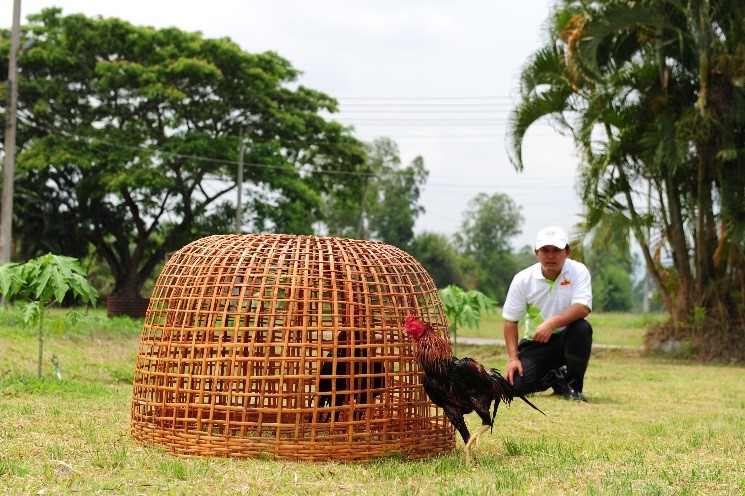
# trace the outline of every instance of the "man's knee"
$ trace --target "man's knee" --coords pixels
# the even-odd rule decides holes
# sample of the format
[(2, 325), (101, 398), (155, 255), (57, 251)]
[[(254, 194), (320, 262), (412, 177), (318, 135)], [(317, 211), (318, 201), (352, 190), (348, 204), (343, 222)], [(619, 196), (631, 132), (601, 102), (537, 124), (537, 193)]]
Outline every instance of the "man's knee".
[(573, 335), (581, 339), (591, 339), (593, 334), (593, 330), (591, 324), (585, 319), (580, 319), (569, 324), (566, 329), (568, 335)]
[(564, 339), (565, 347), (565, 353), (579, 357), (589, 357), (591, 352), (593, 328), (588, 321), (583, 318), (568, 325), (565, 331)]
[(548, 387), (542, 387), (541, 383), (532, 376), (525, 377), (521, 377), (516, 375), (513, 386), (515, 390), (518, 394), (524, 395), (533, 393), (543, 391)]

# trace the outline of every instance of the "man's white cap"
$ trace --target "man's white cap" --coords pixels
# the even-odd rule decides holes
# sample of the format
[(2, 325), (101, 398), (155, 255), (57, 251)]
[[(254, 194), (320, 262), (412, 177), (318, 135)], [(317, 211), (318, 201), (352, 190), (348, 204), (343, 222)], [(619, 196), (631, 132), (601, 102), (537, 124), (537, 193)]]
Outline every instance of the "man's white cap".
[(538, 232), (535, 245), (535, 249), (537, 250), (545, 246), (551, 245), (564, 250), (568, 245), (568, 238), (566, 232), (561, 227), (555, 226), (550, 226), (542, 229)]

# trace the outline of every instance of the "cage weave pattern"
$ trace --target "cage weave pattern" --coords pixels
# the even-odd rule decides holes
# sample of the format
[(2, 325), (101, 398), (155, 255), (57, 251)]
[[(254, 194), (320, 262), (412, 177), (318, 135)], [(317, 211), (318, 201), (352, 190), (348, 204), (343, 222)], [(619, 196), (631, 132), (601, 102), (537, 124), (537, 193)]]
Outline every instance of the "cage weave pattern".
[(181, 456), (271, 457), (299, 460), (362, 460), (394, 455), (409, 459), (420, 459), (453, 452), (455, 433), (440, 411), (429, 402), (421, 384), (422, 374), (414, 356), (415, 344), (402, 327), (406, 315), (415, 314), (432, 323), (437, 333), (447, 337), (446, 321), (436, 286), (424, 268), (406, 252), (384, 243), (327, 237), (280, 235), (225, 235), (207, 237), (187, 245), (169, 258), (156, 283), (142, 329), (134, 378), (131, 433), (142, 443), (162, 445)]

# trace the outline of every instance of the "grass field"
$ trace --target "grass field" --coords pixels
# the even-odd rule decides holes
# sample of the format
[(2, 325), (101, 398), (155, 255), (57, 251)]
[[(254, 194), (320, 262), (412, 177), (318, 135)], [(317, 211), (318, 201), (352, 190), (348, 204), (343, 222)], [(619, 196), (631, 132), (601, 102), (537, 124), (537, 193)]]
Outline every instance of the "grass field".
[[(540, 394), (531, 399), (548, 414), (544, 418), (520, 402), (499, 412), (493, 434), (486, 433), (474, 450), (476, 462), (471, 468), (463, 464), (460, 438), (452, 455), (416, 462), (388, 459), (367, 463), (309, 463), (254, 459), (182, 459), (132, 441), (129, 435), (131, 384), (140, 322), (97, 316), (94, 321), (64, 332), (50, 325), (45, 346), (45, 378), (35, 379), (36, 340), (34, 334), (20, 328), (12, 316), (0, 314), (0, 494), (155, 494), (176, 495), (207, 494), (298, 495), (320, 494), (419, 495), (743, 495), (745, 486), (745, 368), (686, 362), (641, 355), (637, 350), (596, 350), (591, 361), (585, 388), (590, 403), (574, 403)], [(501, 366), (506, 356), (502, 346), (459, 346), (460, 353), (478, 358), (488, 365)], [(613, 333), (626, 334), (625, 325), (596, 326), (596, 334), (605, 333), (610, 341), (635, 342), (628, 337), (610, 338)], [(64, 380), (57, 380), (48, 359), (55, 353), (60, 359)], [(475, 427), (478, 420), (469, 417), (469, 426)]]

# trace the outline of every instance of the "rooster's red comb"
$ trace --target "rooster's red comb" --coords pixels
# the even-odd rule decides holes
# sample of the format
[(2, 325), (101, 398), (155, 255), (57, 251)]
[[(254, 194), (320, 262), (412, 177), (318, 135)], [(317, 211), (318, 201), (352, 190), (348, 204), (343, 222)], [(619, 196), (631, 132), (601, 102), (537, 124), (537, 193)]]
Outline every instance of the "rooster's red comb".
[(410, 315), (405, 318), (405, 327), (408, 332), (413, 336), (418, 337), (424, 334), (427, 329), (428, 329), (429, 325), (415, 317)]

